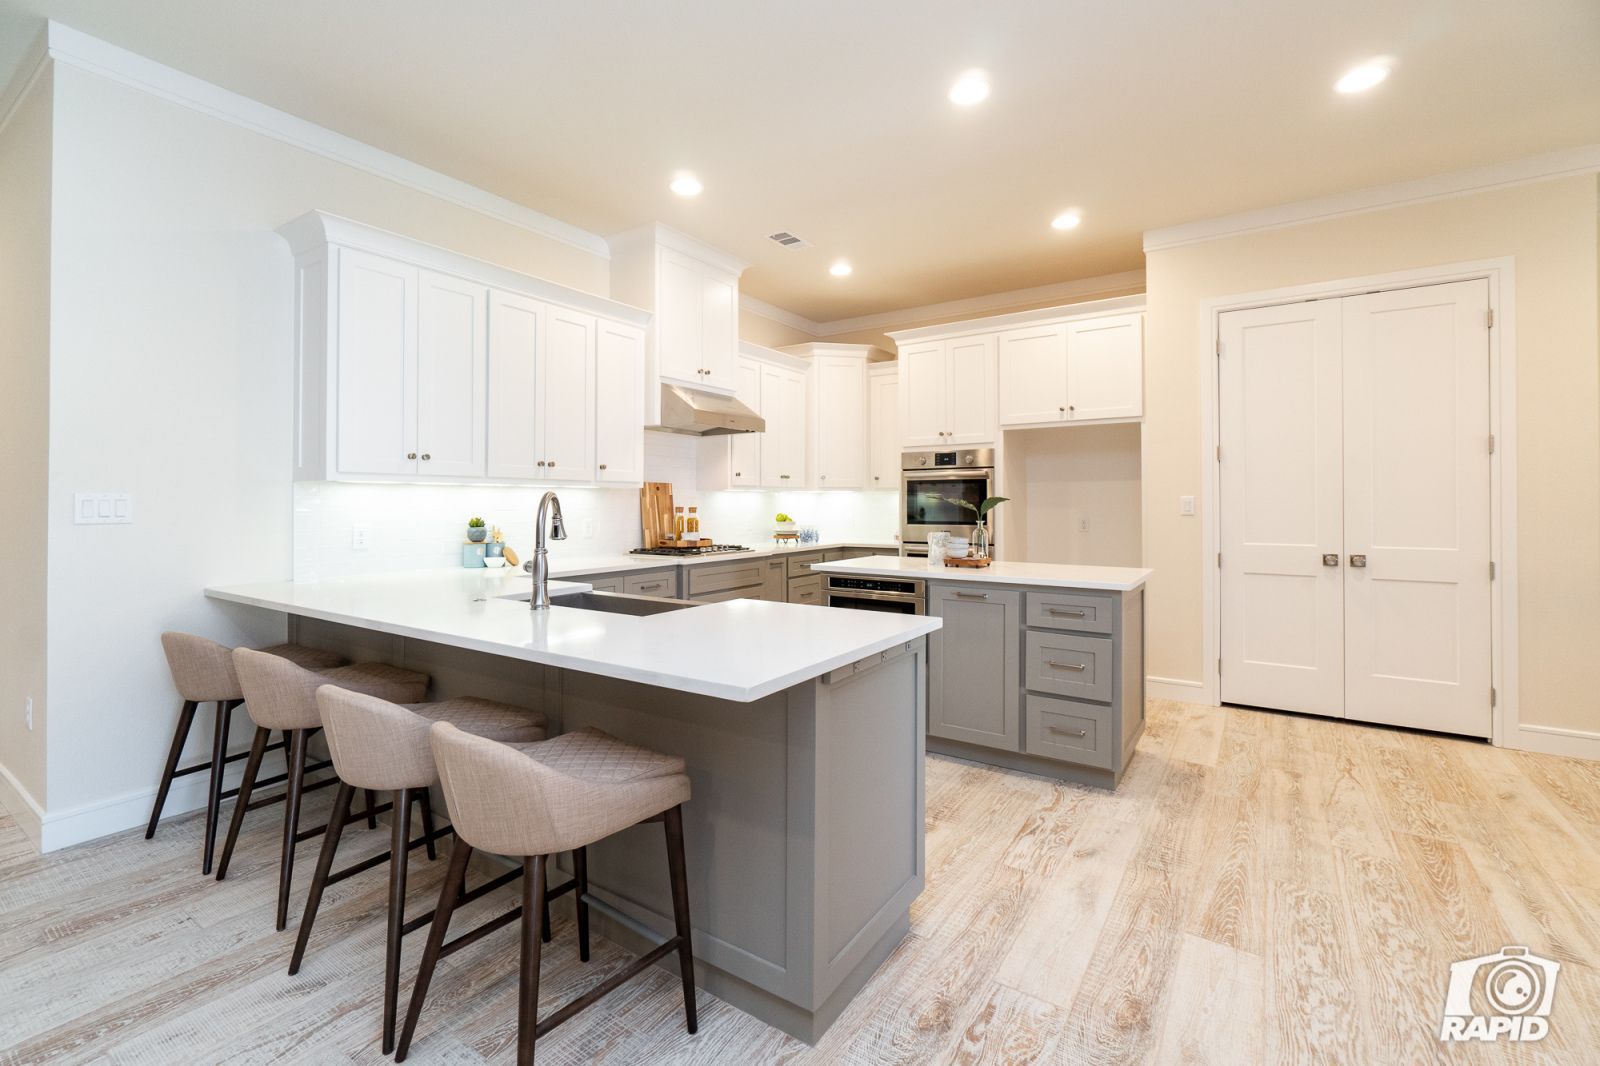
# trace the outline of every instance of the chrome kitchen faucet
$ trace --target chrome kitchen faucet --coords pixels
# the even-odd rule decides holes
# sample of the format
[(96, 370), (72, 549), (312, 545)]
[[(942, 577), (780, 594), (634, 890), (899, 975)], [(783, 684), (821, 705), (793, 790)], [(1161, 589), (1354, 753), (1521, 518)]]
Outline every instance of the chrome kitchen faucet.
[(530, 599), (530, 610), (545, 610), (551, 606), (548, 590), (548, 573), (549, 569), (546, 544), (546, 531), (554, 540), (563, 540), (567, 538), (559, 500), (555, 491), (547, 491), (540, 500), (536, 516), (536, 537), (533, 558), (524, 566), (532, 575), (533, 587)]

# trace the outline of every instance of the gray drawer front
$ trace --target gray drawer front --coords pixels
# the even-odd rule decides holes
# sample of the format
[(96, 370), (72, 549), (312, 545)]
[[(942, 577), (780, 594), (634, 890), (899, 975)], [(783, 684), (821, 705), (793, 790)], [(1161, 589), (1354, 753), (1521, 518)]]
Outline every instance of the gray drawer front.
[(698, 603), (709, 603), (720, 602), (738, 599), (761, 599), (761, 588), (757, 586), (692, 594), (689, 598)]
[(788, 575), (791, 579), (807, 577), (811, 574), (810, 568), (812, 564), (823, 561), (824, 555), (821, 551), (791, 555), (787, 557), (788, 569)]
[(1111, 596), (1064, 592), (1030, 592), (1027, 597), (1026, 626), (1111, 634), (1116, 600)]
[(1116, 769), (1112, 708), (1028, 693), (1026, 697), (1025, 751), (1031, 754), (1106, 769)]
[(622, 592), (622, 579), (618, 576), (596, 576), (556, 580), (572, 580), (585, 582), (592, 585), (593, 591), (602, 592)]
[(822, 605), (822, 575), (815, 575), (810, 577), (791, 580), (788, 585), (788, 602)]
[(1025, 658), (1026, 688), (1032, 691), (1109, 702), (1112, 698), (1114, 677), (1113, 642), (1108, 638), (1028, 631), (1026, 635)]
[(762, 582), (762, 571), (759, 559), (730, 564), (693, 566), (686, 568), (688, 579), (688, 591), (691, 598), (698, 598), (700, 594), (760, 586)]
[(677, 579), (675, 571), (668, 570), (625, 575), (624, 589), (627, 594), (667, 598), (676, 598)]

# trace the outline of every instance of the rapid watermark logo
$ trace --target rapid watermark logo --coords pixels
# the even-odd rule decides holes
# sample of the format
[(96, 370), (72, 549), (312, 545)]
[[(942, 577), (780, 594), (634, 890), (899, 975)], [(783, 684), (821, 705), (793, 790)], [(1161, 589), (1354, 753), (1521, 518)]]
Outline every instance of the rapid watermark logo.
[(1560, 964), (1532, 953), (1527, 947), (1510, 945), (1493, 954), (1462, 960), (1452, 964), (1440, 1035), (1443, 1041), (1539, 1041), (1549, 1033), (1549, 1021)]

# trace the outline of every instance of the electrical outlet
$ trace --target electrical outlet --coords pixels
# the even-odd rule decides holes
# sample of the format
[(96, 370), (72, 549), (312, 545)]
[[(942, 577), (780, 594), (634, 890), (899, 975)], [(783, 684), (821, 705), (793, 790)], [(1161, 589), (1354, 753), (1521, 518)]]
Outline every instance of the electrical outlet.
[(368, 551), (368, 527), (364, 525), (352, 525), (351, 549), (355, 551)]
[(33, 701), (31, 697), (27, 697), (25, 703), (25, 719), (26, 727), (30, 732), (33, 728)]
[(1077, 531), (1081, 533), (1089, 532), (1090, 528), (1090, 521), (1088, 516), (1084, 515), (1080, 515), (1077, 521)]
[(595, 524), (593, 518), (586, 518), (581, 521), (580, 532), (581, 538), (585, 540), (593, 540), (595, 533)]

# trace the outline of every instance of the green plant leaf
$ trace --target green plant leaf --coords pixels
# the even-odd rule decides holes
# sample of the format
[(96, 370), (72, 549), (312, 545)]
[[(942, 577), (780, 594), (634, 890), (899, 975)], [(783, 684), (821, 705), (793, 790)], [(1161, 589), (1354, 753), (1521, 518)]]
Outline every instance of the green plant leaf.
[(986, 515), (991, 511), (1002, 503), (1009, 502), (1009, 498), (995, 496), (987, 498), (980, 504), (976, 510), (980, 518)]

